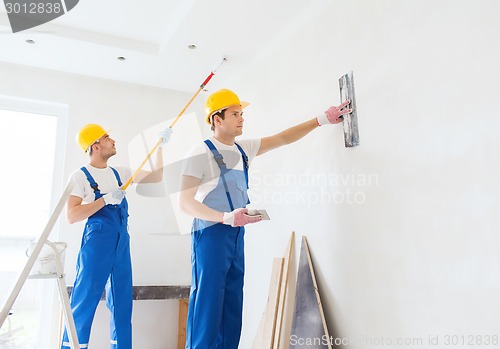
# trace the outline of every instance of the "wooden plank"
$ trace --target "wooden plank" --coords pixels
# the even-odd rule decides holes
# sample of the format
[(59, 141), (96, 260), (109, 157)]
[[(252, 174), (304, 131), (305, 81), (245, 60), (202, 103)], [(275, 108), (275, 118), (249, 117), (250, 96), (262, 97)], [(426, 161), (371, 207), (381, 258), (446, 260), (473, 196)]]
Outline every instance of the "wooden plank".
[(178, 349), (183, 349), (185, 348), (186, 340), (186, 325), (188, 310), (189, 299), (179, 299), (179, 303), (178, 326)]
[(276, 327), (276, 323), (281, 284), (281, 278), (282, 280), (284, 258), (274, 258), (268, 298), (265, 310), (256, 336), (251, 349), (273, 349), (274, 335)]
[(276, 329), (274, 334), (273, 349), (280, 349), (281, 337), (282, 333), (286, 334), (287, 330), (283, 326), (283, 319), (287, 297), (288, 283), (290, 268), (290, 263), (293, 257), (294, 245), (294, 240), (295, 234), (292, 232), (288, 245), (285, 251), (284, 257), (283, 276), (281, 280), (280, 293), (278, 301), (278, 305), (276, 325)]
[[(290, 349), (317, 349), (332, 348), (330, 341), (323, 341), (322, 338), (330, 338), (325, 319), (318, 288), (311, 259), (306, 237), (303, 236), (300, 256), (296, 290), (294, 317), (292, 325), (291, 339), (294, 338), (298, 340), (291, 340)], [(309, 342), (305, 340), (309, 338)]]

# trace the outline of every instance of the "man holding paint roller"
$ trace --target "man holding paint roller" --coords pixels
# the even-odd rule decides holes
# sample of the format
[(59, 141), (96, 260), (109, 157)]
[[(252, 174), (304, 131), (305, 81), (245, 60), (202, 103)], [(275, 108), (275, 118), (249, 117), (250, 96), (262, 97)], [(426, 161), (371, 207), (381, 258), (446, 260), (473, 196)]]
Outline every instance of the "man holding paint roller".
[[(80, 348), (87, 348), (95, 312), (104, 289), (106, 290), (106, 303), (111, 312), (111, 348), (120, 349), (132, 349), (132, 329), (131, 325), (132, 305), (132, 274), (128, 228), (128, 206), (119, 172), (108, 165), (108, 160), (116, 154), (115, 142), (102, 127), (96, 124), (88, 124), (81, 129), (77, 136), (77, 142), (84, 152), (89, 154), (89, 163), (73, 173), (71, 179), (75, 184), (67, 203), (67, 220), (72, 223), (87, 219), (77, 262), (77, 273), (70, 301), (77, 332)], [(163, 175), (163, 159), (161, 147), (167, 144), (173, 131), (170, 127), (160, 133), (161, 143), (156, 156), (155, 171), (142, 171), (135, 177), (134, 182), (148, 183), (161, 182)], [(66, 329), (63, 338), (62, 348), (70, 348)]]
[(269, 151), (297, 141), (319, 126), (342, 122), (343, 116), (353, 112), (347, 107), (351, 101), (346, 101), (337, 107), (333, 106), (319, 116), (269, 137), (235, 142), (235, 138), (243, 134), (243, 109), (250, 103), (240, 101), (239, 97), (232, 91), (224, 89), (210, 95), (205, 103), (206, 121), (214, 132), (214, 136), (192, 149), (188, 155), (183, 170), (180, 206), (185, 212), (194, 217), (192, 229), (192, 281), (187, 324), (186, 349), (237, 349), (240, 339), (242, 319), (244, 265), (244, 225), (262, 221), (261, 215), (251, 215), (245, 207), (249, 202), (247, 193), (248, 187), (248, 168), (253, 158)]

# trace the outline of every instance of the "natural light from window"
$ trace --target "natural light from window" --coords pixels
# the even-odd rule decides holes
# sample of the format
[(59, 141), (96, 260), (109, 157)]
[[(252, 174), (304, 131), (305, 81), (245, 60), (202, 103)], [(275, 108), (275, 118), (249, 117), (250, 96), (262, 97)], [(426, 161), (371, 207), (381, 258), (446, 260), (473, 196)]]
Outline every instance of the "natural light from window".
[[(26, 251), (40, 236), (49, 218), (53, 186), (58, 117), (53, 115), (47, 115), (0, 109), (0, 124), (4, 132), (0, 138), (0, 146), (3, 164), (0, 173), (0, 183), (2, 183), (2, 226), (0, 230), (0, 303), (2, 308), (27, 260)], [(43, 280), (29, 280), (24, 285), (12, 309), (13, 314), (9, 316), (0, 330), (0, 348), (35, 349), (40, 347), (41, 332), (47, 329), (42, 321), (42, 303), (47, 294), (47, 283)]]
[(45, 115), (5, 110), (0, 109), (0, 124), (4, 131), (0, 141), (0, 147), (2, 154), (3, 169), (0, 173), (0, 178), (5, 206), (2, 211), (6, 218), (0, 231), (1, 236), (35, 237), (40, 235), (49, 217), (50, 201), (52, 192), (55, 148), (56, 143), (57, 117), (52, 115)]

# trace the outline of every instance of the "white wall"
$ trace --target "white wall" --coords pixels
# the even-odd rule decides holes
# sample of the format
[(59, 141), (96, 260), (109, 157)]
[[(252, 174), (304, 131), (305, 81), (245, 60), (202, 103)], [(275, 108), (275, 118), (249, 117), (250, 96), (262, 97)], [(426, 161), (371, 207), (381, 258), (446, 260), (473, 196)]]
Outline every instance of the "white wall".
[[(246, 111), (246, 134), (254, 136), (267, 135), (304, 120), (339, 102), (338, 78), (350, 70), (354, 71), (361, 145), (354, 149), (344, 149), (341, 127), (323, 127), (302, 141), (259, 158), (253, 163), (254, 205), (268, 210), (273, 220), (249, 228), (247, 234), (247, 265), (244, 333), (241, 348), (249, 348), (255, 334), (267, 295), (272, 257), (282, 256), (292, 229), (296, 231), (298, 248), (301, 234), (308, 237), (330, 330), (335, 337), (365, 339), (369, 348), (381, 347), (382, 337), (393, 340), (393, 347), (412, 347), (397, 344), (398, 338), (425, 342), (439, 334), (440, 346), (444, 345), (446, 335), (495, 335), (499, 320), (500, 256), (496, 249), (500, 242), (497, 232), (498, 200), (498, 133), (500, 122), (496, 114), (499, 109), (500, 53), (498, 42), (500, 2), (492, 1), (384, 1), (317, 1), (255, 61), (253, 67), (234, 80), (232, 86), (252, 104)], [(362, 203), (336, 202), (349, 190), (357, 194)], [(334, 180), (346, 180), (348, 185), (322, 185), (318, 183), (327, 174)], [(318, 201), (323, 192), (336, 196)], [(363, 343), (350, 343), (349, 348), (363, 348)], [(285, 175), (292, 177), (281, 183)]]
[[(71, 173), (88, 162), (88, 158), (76, 145), (75, 136), (79, 128), (88, 123), (98, 123), (111, 130), (110, 134), (116, 141), (118, 154), (110, 160), (110, 165), (128, 165), (134, 171), (150, 149), (144, 150), (144, 146), (132, 147), (143, 135), (148, 143), (155, 143), (160, 130), (168, 125), (167, 120), (175, 117), (191, 97), (191, 94), (48, 71), (7, 64), (0, 64), (0, 95), (61, 103), (69, 106), (67, 144), (63, 145), (65, 149), (64, 164), (63, 182), (58, 183), (54, 194), (57, 201)], [(189, 236), (178, 236), (178, 229), (170, 199), (166, 194), (172, 190), (169, 182), (139, 187), (132, 186), (127, 192), (130, 208), (130, 221), (131, 247), (135, 285), (190, 285), (190, 245)], [(168, 348), (177, 346), (177, 300), (165, 301), (144, 301), (134, 302), (134, 343), (143, 348)], [(195, 112), (201, 109), (198, 101), (189, 108), (185, 117), (180, 119), (168, 148), (163, 152), (166, 165), (175, 160), (201, 139), (201, 132), (197, 124), (192, 122)], [(68, 245), (65, 261), (66, 280), (69, 285), (74, 282), (76, 258), (81, 241), (83, 222), (69, 225), (62, 215), (59, 233), (50, 235), (52, 241), (66, 241)], [(91, 344), (97, 347), (107, 347), (109, 343), (109, 313), (102, 302), (96, 317)], [(23, 196), (36, 195), (35, 184), (20, 189)], [(20, 161), (29, 161), (29, 154), (19, 154)], [(146, 331), (146, 324), (153, 326)], [(140, 196), (135, 189), (145, 194)]]

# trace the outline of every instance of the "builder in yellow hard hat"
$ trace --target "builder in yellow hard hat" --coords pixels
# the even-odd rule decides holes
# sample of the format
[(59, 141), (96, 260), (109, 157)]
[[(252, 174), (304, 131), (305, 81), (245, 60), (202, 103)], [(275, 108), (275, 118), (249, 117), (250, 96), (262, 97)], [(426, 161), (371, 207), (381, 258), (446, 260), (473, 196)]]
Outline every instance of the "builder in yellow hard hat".
[[(188, 314), (186, 341), (186, 349), (207, 348), (237, 348), (240, 339), (242, 316), (244, 265), (244, 225), (261, 221), (262, 216), (250, 214), (245, 207), (249, 202), (247, 193), (248, 187), (248, 169), (251, 162), (255, 157), (277, 148), (297, 141), (319, 126), (342, 122), (343, 116), (352, 112), (348, 107), (350, 100), (337, 107), (333, 106), (317, 117), (272, 136), (259, 139), (241, 140), (235, 143), (235, 137), (242, 135), (244, 122), (243, 110), (249, 103), (241, 101), (235, 93), (226, 89), (211, 94), (206, 101), (206, 121), (214, 132), (213, 136), (191, 150), (184, 165), (180, 201), (181, 208), (194, 217), (192, 229), (193, 248), (192, 283)], [(207, 156), (196, 156), (203, 153)]]
[[(116, 152), (115, 142), (101, 126), (96, 124), (87, 124), (77, 133), (77, 142), (81, 149), (89, 155), (89, 163), (73, 173), (71, 179), (75, 184), (67, 203), (67, 217), (70, 224), (87, 219), (77, 262), (77, 273), (70, 301), (72, 309), (80, 347), (84, 349), (88, 346), (92, 323), (95, 311), (104, 290), (106, 288), (107, 304), (111, 312), (111, 348), (127, 349), (132, 347), (131, 317), (132, 313), (132, 274), (128, 228), (128, 206), (125, 193), (121, 188), (125, 173), (123, 168), (115, 168), (108, 166), (108, 161)], [(163, 159), (161, 147), (168, 143), (173, 129), (169, 128), (160, 133), (161, 143), (156, 158), (155, 171), (141, 171), (133, 181), (146, 183), (159, 182), (163, 176)], [(65, 331), (61, 348), (70, 348), (67, 332)]]

